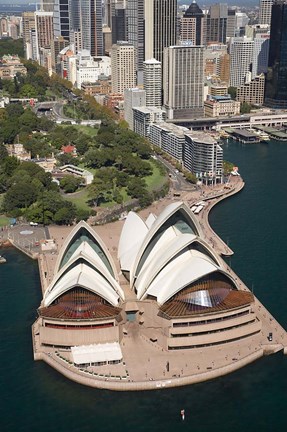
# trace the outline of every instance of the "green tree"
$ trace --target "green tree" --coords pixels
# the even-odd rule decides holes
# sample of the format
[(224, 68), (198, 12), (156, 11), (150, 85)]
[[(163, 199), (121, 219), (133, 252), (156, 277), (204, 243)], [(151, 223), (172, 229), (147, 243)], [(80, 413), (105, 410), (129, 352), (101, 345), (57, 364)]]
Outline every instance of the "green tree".
[(60, 186), (65, 192), (66, 193), (72, 193), (76, 191), (79, 187), (81, 183), (81, 179), (73, 176), (74, 175), (68, 175), (66, 176), (60, 180)]
[(232, 96), (230, 97), (234, 100), (236, 100), (237, 93), (237, 89), (236, 87), (232, 87), (232, 86), (228, 88), (228, 93)]
[(251, 109), (251, 105), (246, 102), (242, 102), (240, 106), (240, 111), (243, 115), (244, 114), (250, 113)]
[(66, 202), (65, 206), (61, 207), (54, 215), (54, 219), (53, 217), (55, 223), (61, 225), (68, 225), (72, 223), (76, 216), (76, 208), (72, 203)]

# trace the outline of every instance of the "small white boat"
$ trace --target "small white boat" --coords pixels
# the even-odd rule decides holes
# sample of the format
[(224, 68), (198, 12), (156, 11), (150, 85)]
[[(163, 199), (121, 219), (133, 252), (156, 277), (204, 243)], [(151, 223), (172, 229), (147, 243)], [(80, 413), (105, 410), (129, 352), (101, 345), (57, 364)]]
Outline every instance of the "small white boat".
[(2, 256), (0, 254), (0, 264), (5, 263), (6, 263), (7, 260)]

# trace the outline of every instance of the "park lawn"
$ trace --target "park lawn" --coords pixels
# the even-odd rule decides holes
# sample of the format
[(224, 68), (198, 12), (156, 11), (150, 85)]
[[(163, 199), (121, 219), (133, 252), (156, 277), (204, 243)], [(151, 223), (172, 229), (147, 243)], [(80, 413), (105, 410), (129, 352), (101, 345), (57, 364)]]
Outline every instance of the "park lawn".
[(0, 224), (1, 228), (3, 226), (9, 225), (9, 223), (10, 219), (3, 215), (0, 215)]
[(91, 210), (91, 207), (87, 204), (88, 198), (88, 194), (87, 189), (80, 191), (77, 195), (77, 193), (70, 196), (68, 195), (65, 196), (65, 199), (75, 204), (78, 209), (87, 210)]
[(74, 124), (76, 125), (65, 125), (63, 124), (59, 126), (66, 128), (64, 127), (75, 127), (78, 131), (82, 132), (87, 135), (91, 137), (93, 137), (97, 135), (98, 131), (98, 129), (91, 126), (80, 125)]
[(150, 192), (160, 188), (165, 182), (168, 176), (161, 174), (160, 170), (156, 164), (151, 160), (148, 162), (152, 165), (153, 171), (152, 175), (144, 177), (144, 179), (147, 185), (149, 193)]

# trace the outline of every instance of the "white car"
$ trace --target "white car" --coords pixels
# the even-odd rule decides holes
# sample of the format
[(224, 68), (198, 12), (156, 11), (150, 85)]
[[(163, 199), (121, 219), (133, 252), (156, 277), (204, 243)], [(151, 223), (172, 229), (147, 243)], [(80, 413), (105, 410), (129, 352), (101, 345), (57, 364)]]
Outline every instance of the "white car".
[(34, 222), (30, 222), (30, 226), (38, 226), (38, 223)]

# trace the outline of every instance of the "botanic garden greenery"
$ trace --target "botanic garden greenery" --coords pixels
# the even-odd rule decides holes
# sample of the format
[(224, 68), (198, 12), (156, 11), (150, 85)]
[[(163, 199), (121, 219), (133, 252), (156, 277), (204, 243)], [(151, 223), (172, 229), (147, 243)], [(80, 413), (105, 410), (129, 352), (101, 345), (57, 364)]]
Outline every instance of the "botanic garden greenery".
[[(60, 126), (49, 120), (46, 116), (38, 117), (29, 106), (24, 107), (20, 104), (14, 103), (0, 110), (0, 194), (3, 194), (2, 211), (11, 216), (23, 216), (36, 222), (66, 224), (82, 217), (88, 217), (88, 213), (83, 214), (83, 208), (77, 209), (73, 203), (65, 200), (60, 191), (71, 193), (83, 187), (80, 182), (69, 177), (60, 182), (60, 187), (52, 181), (52, 176), (33, 162), (19, 162), (15, 157), (8, 157), (5, 144), (21, 143), (32, 158), (45, 158), (55, 156), (59, 165), (70, 163), (89, 169), (94, 173), (94, 181), (88, 188), (88, 198), (91, 206), (112, 202), (121, 204), (126, 199), (138, 198), (141, 206), (147, 206), (154, 198), (148, 189), (144, 179), (152, 174), (155, 161), (150, 160), (151, 150), (147, 140), (128, 130), (125, 122), (115, 122), (113, 113), (96, 103), (93, 98), (85, 97), (76, 102), (77, 111), (90, 118), (102, 119), (101, 126), (92, 133), (86, 133), (85, 129), (70, 125)], [(27, 76), (18, 76), (12, 81), (0, 80), (0, 89), (11, 96), (37, 98), (43, 100), (52, 97), (64, 97), (71, 84), (55, 76), (49, 77), (46, 70), (31, 61), (26, 61)], [(78, 156), (64, 153), (62, 148), (68, 145), (75, 146)], [(165, 170), (161, 168), (163, 176)]]

